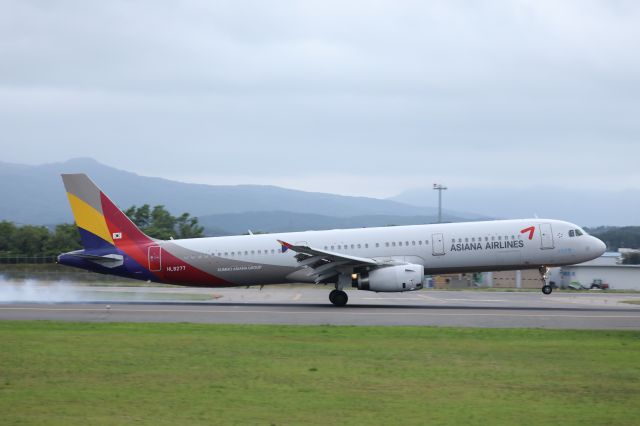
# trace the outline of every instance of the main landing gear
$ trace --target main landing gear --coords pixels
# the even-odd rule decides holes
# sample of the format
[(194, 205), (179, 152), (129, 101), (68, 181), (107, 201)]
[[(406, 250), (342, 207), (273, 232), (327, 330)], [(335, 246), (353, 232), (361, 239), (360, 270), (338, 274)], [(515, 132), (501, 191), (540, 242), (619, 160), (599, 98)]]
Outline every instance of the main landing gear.
[(335, 290), (332, 290), (329, 295), (329, 299), (332, 304), (336, 306), (341, 307), (346, 305), (348, 301), (348, 297), (347, 293), (343, 291), (344, 287), (352, 284), (352, 271), (344, 271), (338, 276), (338, 280), (335, 284)]
[(348, 297), (347, 293), (341, 290), (336, 289), (331, 291), (329, 295), (329, 299), (332, 304), (336, 306), (344, 306), (346, 305), (348, 301)]
[(542, 285), (542, 289), (541, 289), (543, 294), (547, 295), (551, 294), (553, 289), (551, 285), (547, 284), (548, 270), (548, 268), (544, 266), (540, 266), (539, 270), (541, 277)]

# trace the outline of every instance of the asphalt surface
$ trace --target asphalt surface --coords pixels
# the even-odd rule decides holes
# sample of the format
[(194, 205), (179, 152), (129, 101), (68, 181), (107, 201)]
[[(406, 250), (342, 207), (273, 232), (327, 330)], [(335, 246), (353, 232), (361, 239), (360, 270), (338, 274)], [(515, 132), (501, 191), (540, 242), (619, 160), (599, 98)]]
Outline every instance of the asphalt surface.
[(266, 287), (262, 290), (256, 288), (208, 289), (164, 287), (93, 287), (69, 286), (52, 291), (51, 287), (41, 286), (22, 293), (20, 287), (4, 293), (0, 285), (0, 320), (56, 320), (73, 321), (230, 323), (245, 324), (294, 324), (450, 326), (471, 327), (587, 329), (640, 329), (640, 305), (620, 303), (629, 300), (640, 300), (640, 295), (599, 292), (579, 293), (554, 293), (548, 297), (536, 292), (424, 291), (405, 293), (374, 293), (349, 290), (350, 303), (345, 307), (336, 308), (327, 301), (329, 287), (278, 286)]

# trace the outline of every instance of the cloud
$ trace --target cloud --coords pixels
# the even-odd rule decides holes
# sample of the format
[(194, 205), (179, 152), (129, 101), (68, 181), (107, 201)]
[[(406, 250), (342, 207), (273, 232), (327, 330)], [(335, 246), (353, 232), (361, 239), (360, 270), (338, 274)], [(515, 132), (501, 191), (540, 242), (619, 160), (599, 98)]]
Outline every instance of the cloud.
[(215, 182), (237, 180), (315, 189), (344, 193), (386, 195), (438, 178), (471, 187), (480, 180), (499, 185), (546, 183), (578, 187), (594, 180), (608, 186), (626, 177), (638, 155), (640, 96), (640, 6), (631, 1), (411, 1), (207, 2), (45, 2), (7, 1), (0, 8), (0, 125), (4, 130), (0, 143), (7, 161), (34, 163), (88, 155), (110, 164), (147, 174)]

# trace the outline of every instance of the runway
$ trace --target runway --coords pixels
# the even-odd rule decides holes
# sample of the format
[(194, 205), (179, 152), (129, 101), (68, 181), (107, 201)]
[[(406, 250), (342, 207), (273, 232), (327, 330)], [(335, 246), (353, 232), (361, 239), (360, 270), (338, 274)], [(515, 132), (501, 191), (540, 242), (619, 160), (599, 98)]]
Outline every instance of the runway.
[(274, 287), (259, 289), (184, 289), (169, 287), (122, 288), (118, 287), (76, 287), (72, 295), (67, 295), (67, 300), (55, 299), (37, 302), (25, 300), (6, 301), (0, 304), (0, 320), (52, 320), (106, 322), (186, 322), (199, 323), (344, 325), (493, 327), (508, 328), (606, 329), (640, 329), (640, 305), (621, 303), (632, 300), (640, 301), (640, 295), (613, 293), (557, 293), (547, 296), (537, 293), (461, 291), (422, 291), (396, 294), (349, 291), (350, 303), (344, 308), (335, 308), (326, 300), (328, 289), (321, 287)]

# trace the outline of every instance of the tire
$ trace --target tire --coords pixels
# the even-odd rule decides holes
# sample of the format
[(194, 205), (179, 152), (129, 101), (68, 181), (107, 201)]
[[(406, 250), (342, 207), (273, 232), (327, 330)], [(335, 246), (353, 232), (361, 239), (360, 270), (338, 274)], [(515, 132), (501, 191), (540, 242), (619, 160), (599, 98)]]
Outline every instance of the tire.
[(547, 295), (551, 294), (553, 289), (552, 288), (550, 285), (544, 285), (542, 288), (542, 293), (546, 295)]
[(348, 296), (345, 291), (338, 290), (334, 290), (330, 292), (329, 297), (330, 302), (334, 305), (339, 307), (344, 306), (347, 304), (348, 300)]

